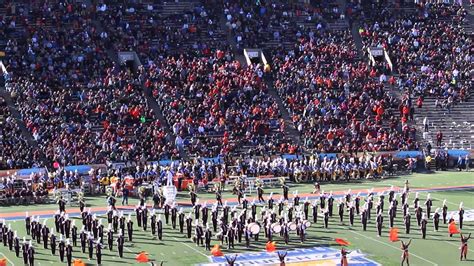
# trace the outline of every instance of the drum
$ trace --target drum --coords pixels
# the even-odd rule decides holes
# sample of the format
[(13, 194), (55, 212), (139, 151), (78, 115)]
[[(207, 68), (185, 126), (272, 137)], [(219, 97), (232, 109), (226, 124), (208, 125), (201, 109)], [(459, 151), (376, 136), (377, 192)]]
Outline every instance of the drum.
[(304, 220), (303, 223), (307, 229), (308, 228), (311, 226), (311, 222), (307, 220)]
[(290, 231), (295, 231), (297, 228), (297, 224), (292, 222), (288, 223), (289, 232)]
[(281, 232), (282, 228), (280, 224), (279, 223), (275, 223), (271, 225), (272, 230), (273, 232), (278, 234), (279, 233)]
[(260, 231), (260, 226), (256, 223), (250, 223), (248, 226), (250, 232), (254, 235), (258, 234)]

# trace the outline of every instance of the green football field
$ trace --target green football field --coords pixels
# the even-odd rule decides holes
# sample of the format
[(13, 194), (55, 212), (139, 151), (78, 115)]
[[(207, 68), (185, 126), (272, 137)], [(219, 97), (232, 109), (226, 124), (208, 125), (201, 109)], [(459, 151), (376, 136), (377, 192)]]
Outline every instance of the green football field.
[[(385, 220), (382, 238), (377, 236), (374, 220), (374, 214), (366, 232), (362, 231), (359, 217), (356, 217), (354, 227), (348, 226), (348, 219), (346, 211), (345, 224), (340, 224), (337, 214), (331, 218), (328, 229), (323, 228), (322, 217), (308, 229), (307, 241), (301, 245), (296, 235), (292, 234), (290, 243), (287, 247), (279, 236), (274, 237), (278, 250), (288, 250), (305, 247), (326, 246), (340, 248), (335, 242), (334, 238), (342, 238), (352, 243), (347, 249), (354, 250), (359, 250), (364, 253), (371, 259), (382, 265), (400, 265), (400, 242), (390, 242), (388, 238), (388, 213), (384, 211)], [(447, 200), (449, 211), (456, 211), (462, 200), (465, 211), (474, 210), (474, 172), (439, 172), (431, 174), (416, 174), (373, 181), (374, 180), (334, 184), (323, 184), (321, 189), (327, 192), (331, 191), (364, 190), (372, 188), (389, 188), (391, 185), (402, 188), (405, 180), (409, 180), (411, 190), (437, 188), (430, 192), (433, 203), (432, 213), (437, 207), (441, 207), (443, 199)], [(162, 241), (155, 239), (150, 232), (139, 231), (135, 223), (134, 242), (130, 243), (126, 242), (124, 258), (120, 259), (115, 249), (111, 252), (104, 248), (103, 265), (112, 265), (116, 263), (132, 265), (136, 264), (135, 257), (138, 252), (145, 251), (150, 254), (150, 258), (155, 264), (164, 261), (163, 265), (193, 265), (210, 262), (210, 253), (200, 246), (196, 246), (192, 241), (167, 225), (164, 228), (164, 236)], [(474, 265), (474, 248), (469, 247), (468, 261), (459, 262), (460, 244), (459, 235), (454, 235), (451, 239), (447, 232), (447, 225), (441, 224), (440, 232), (434, 232), (431, 219), (429, 222), (427, 239), (422, 239), (420, 230), (416, 227), (416, 221), (412, 210), (412, 231), (410, 235), (405, 235), (400, 212), (397, 216), (396, 225), (400, 230), (399, 235), (401, 240), (413, 239), (410, 249), (411, 259), (411, 265)], [(21, 217), (23, 212), (45, 211), (50, 210), (52, 214), (58, 206), (54, 205), (47, 205), (0, 207), (0, 217), (12, 216), (15, 212)], [(221, 247), (224, 254), (252, 252), (264, 252), (266, 240), (262, 233), (258, 242), (252, 240), (250, 249), (245, 248), (244, 242), (240, 244), (236, 243), (236, 248), (231, 250)], [(61, 265), (58, 257), (53, 257), (49, 250), (44, 250), (42, 245), (35, 244), (37, 255), (35, 265)], [(22, 258), (16, 258), (14, 252), (0, 244), (0, 257), (6, 257), (10, 265), (23, 265)], [(23, 220), (13, 220), (7, 220), (17, 232), (20, 237), (26, 235)], [(105, 206), (105, 197), (86, 198), (88, 207), (98, 207)], [(298, 190), (299, 194), (312, 192), (313, 187), (309, 184), (291, 185), (291, 191)], [(466, 215), (462, 233), (474, 232), (474, 223), (472, 214), (470, 218)], [(92, 265), (96, 264), (94, 260), (88, 261), (86, 255), (80, 252), (80, 247), (75, 247), (73, 253), (75, 258), (80, 258), (85, 262)], [(208, 200), (208, 204), (214, 203), (214, 194), (201, 194), (199, 196), (201, 202)], [(266, 197), (270, 191), (274, 191), (275, 199), (278, 199), (282, 189), (265, 189)], [(178, 194), (178, 201), (188, 201), (188, 194), (183, 192)], [(316, 263), (287, 263), (287, 265), (320, 265)], [(422, 205), (428, 192), (420, 192), (420, 201)], [(230, 199), (236, 197), (227, 191), (225, 197)], [(131, 199), (129, 204), (138, 204), (138, 199)], [(411, 193), (409, 201), (411, 206), (415, 193)], [(54, 221), (50, 217), (47, 222), (51, 227)], [(213, 244), (221, 243), (213, 238)], [(385, 202), (386, 210), (388, 205), (388, 198)], [(78, 220), (76, 224), (81, 224)], [(474, 244), (474, 239), (470, 241)]]

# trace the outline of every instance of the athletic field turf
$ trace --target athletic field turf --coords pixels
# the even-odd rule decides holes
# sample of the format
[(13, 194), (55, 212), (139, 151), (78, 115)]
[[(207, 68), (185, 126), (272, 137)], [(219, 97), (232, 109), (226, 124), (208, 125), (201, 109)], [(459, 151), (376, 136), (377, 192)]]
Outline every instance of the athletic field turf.
[[(322, 184), (322, 190), (327, 192), (332, 191), (335, 195), (343, 193), (349, 189), (354, 193), (359, 191), (363, 194), (373, 186), (376, 191), (389, 189), (391, 185), (401, 189), (405, 180), (409, 180), (411, 192), (409, 199), (412, 218), (412, 230), (410, 235), (405, 235), (400, 205), (395, 224), (399, 229), (399, 238), (403, 240), (413, 239), (410, 249), (410, 265), (474, 265), (474, 236), (468, 255), (468, 261), (459, 262), (460, 245), (459, 234), (450, 238), (447, 232), (447, 225), (440, 223), (440, 232), (434, 232), (432, 221), (429, 219), (427, 239), (421, 239), (421, 233), (416, 224), (416, 220), (412, 208), (415, 191), (420, 190), (420, 202), (424, 209), (424, 203), (428, 190), (433, 200), (432, 213), (437, 207), (441, 207), (443, 199), (447, 200), (449, 211), (457, 211), (460, 201), (464, 202), (465, 220), (462, 233), (474, 232), (474, 172), (439, 172), (432, 174), (415, 174), (375, 181), (371, 180), (336, 184)], [(328, 229), (323, 229), (323, 219), (319, 216), (317, 224), (313, 224), (308, 230), (307, 242), (300, 244), (298, 237), (292, 232), (290, 245), (286, 246), (279, 235), (274, 238), (278, 250), (291, 250), (296, 248), (327, 247), (340, 249), (333, 239), (341, 238), (350, 242), (349, 250), (360, 250), (369, 259), (383, 265), (400, 265), (400, 242), (390, 242), (388, 238), (388, 219), (387, 214), (388, 196), (385, 201), (383, 237), (377, 237), (374, 211), (366, 232), (362, 231), (360, 220), (356, 215), (354, 227), (348, 226), (348, 212), (344, 220), (345, 224), (341, 226), (337, 212), (337, 207), (335, 203), (335, 214), (330, 220)], [(164, 236), (162, 242), (151, 236), (150, 229), (146, 232), (140, 230), (134, 222), (134, 243), (125, 243), (125, 258), (119, 259), (115, 249), (111, 252), (104, 247), (102, 265), (111, 265), (115, 263), (136, 264), (135, 257), (138, 252), (145, 251), (150, 254), (150, 259), (155, 263), (164, 261), (163, 265), (192, 265), (210, 262), (210, 253), (202, 247), (198, 247), (194, 243), (169, 225), (164, 225)], [(41, 215), (42, 219), (49, 217), (47, 222), (51, 228), (54, 222), (51, 216), (57, 208), (57, 205), (45, 205), (0, 207), (0, 217), (8, 220), (21, 238), (25, 235), (23, 215), (26, 210), (32, 215)], [(251, 249), (246, 249), (243, 242), (233, 250), (221, 249), (225, 255), (249, 252), (264, 252), (266, 239), (261, 232), (259, 242), (251, 241)], [(36, 253), (35, 265), (60, 265), (59, 256), (53, 257), (49, 250), (44, 250), (42, 246), (35, 243)], [(16, 258), (14, 252), (0, 244), (0, 257), (6, 257), (10, 265), (23, 265), (22, 258)], [(105, 211), (105, 197), (86, 198), (86, 202), (93, 212)], [(310, 184), (291, 185), (290, 193), (297, 189), (302, 199), (314, 189)], [(73, 258), (79, 258), (88, 264), (95, 265), (95, 260), (88, 261), (86, 255), (80, 252), (80, 247), (74, 247)], [(288, 263), (286, 265), (335, 265), (333, 261), (322, 260), (318, 262)], [(272, 190), (276, 201), (280, 198), (281, 188), (265, 189), (265, 199)], [(214, 202), (214, 194), (201, 194), (199, 196), (201, 203), (208, 200), (208, 205)], [(178, 202), (190, 204), (187, 193), (183, 192), (178, 194)], [(227, 191), (224, 196), (231, 203), (235, 201), (235, 196)], [(73, 218), (78, 211), (77, 207), (68, 207), (68, 212)], [(134, 206), (122, 207), (118, 198), (118, 207), (131, 210)], [(131, 199), (129, 203), (135, 206), (139, 200)], [(213, 237), (212, 245), (220, 243)], [(256, 194), (248, 195), (250, 201)], [(76, 222), (80, 230), (80, 221)], [(264, 264), (256, 262), (255, 266)]]

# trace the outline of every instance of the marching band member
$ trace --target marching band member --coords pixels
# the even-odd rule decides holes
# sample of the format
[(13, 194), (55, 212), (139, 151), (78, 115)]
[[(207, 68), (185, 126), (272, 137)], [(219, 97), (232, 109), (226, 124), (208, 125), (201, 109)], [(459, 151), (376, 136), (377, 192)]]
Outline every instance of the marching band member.
[(406, 215), (404, 217), (405, 230), (406, 234), (409, 234), (410, 232), (411, 218), (411, 214), (410, 216), (409, 210), (407, 210)]
[(331, 190), (328, 197), (328, 208), (329, 216), (332, 217), (333, 215), (333, 206), (334, 200), (333, 195)]
[(431, 212), (432, 202), (431, 198), (430, 193), (428, 193), (427, 198), (425, 202), (427, 217), (429, 220), (431, 217)]
[(316, 223), (317, 222), (318, 208), (318, 204), (316, 200), (314, 200), (314, 202), (312, 204), (312, 211), (313, 223)]
[(377, 214), (376, 221), (377, 227), (378, 237), (380, 237), (382, 233), (383, 221), (383, 216), (381, 211)]
[(446, 203), (446, 199), (444, 199), (443, 202), (442, 210), (443, 224), (446, 224), (447, 220), (447, 214), (448, 208)]
[(438, 207), (435, 211), (434, 216), (433, 214), (433, 219), (434, 231), (437, 232), (439, 227), (440, 216), (439, 212), (439, 208)]
[(427, 222), (428, 224), (427, 218), (425, 213), (424, 212), (422, 218), (421, 222), (421, 226), (422, 238), (424, 239), (426, 238)]
[(178, 210), (175, 203), (173, 201), (171, 208), (171, 220), (172, 228), (175, 229), (176, 229), (176, 225), (177, 215)]
[(345, 224), (343, 223), (344, 211), (345, 205), (343, 201), (341, 200), (343, 199), (339, 199), (338, 210), (338, 212), (341, 224)]
[(159, 214), (157, 220), (157, 225), (156, 223), (157, 230), (157, 234), (158, 238), (161, 242), (163, 234), (163, 225), (161, 217), (161, 214)]
[[(131, 214), (128, 215), (127, 224), (128, 240), (129, 241), (131, 242), (133, 238), (133, 222), (131, 218)], [(137, 222), (139, 220), (138, 216), (137, 218)]]
[(113, 247), (114, 234), (112, 228), (110, 224), (108, 225), (107, 234), (107, 243), (110, 251), (112, 251)]

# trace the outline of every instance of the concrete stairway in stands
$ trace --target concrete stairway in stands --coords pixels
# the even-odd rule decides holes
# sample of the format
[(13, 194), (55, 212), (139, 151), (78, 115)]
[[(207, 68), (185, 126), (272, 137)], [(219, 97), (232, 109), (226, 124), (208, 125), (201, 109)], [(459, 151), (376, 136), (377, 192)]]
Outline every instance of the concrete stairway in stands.
[(199, 1), (191, 0), (183, 0), (179, 1), (166, 1), (162, 3), (162, 9), (160, 13), (165, 17), (172, 15), (181, 14), (185, 13), (192, 10)]
[[(474, 146), (474, 100), (472, 97), (465, 102), (457, 103), (451, 110), (451, 112), (435, 106), (435, 98), (428, 97), (424, 99), (423, 108), (420, 109), (416, 108), (415, 118), (419, 139), (423, 141), (425, 146), (429, 142), (434, 148), (436, 144), (436, 134), (439, 129), (443, 134), (443, 142), (441, 147), (446, 147), (452, 149), (472, 149)], [(463, 27), (466, 33), (470, 34), (471, 38), (473, 37), (474, 21), (474, 8), (470, 7), (469, 1), (463, 1), (463, 7), (468, 11)], [(422, 139), (423, 131), (423, 118), (428, 117), (429, 129), (426, 139)], [(474, 94), (474, 89), (470, 87), (470, 94)]]
[[(175, 137), (172, 133), (169, 124), (163, 115), (161, 109), (156, 101), (152, 96), (151, 91), (146, 91), (144, 84), (145, 80), (141, 80), (141, 88), (146, 100), (148, 107), (152, 109), (156, 119), (158, 120), (162, 126), (171, 137), (170, 141), (175, 142)], [(176, 14), (175, 12), (179, 12), (181, 13), (190, 10), (194, 7), (195, 1), (188, 1), (184, 2), (166, 2), (162, 3), (163, 8), (158, 11), (169, 15)], [(113, 60), (118, 63), (118, 52), (111, 48), (107, 50), (108, 56)], [(93, 20), (93, 23), (97, 28), (100, 31), (104, 29), (102, 23), (98, 20)], [(103, 128), (99, 125), (93, 125), (92, 131), (95, 133), (103, 131)], [(180, 158), (187, 158), (186, 152), (180, 151)], [(127, 130), (129, 132), (133, 131)]]
[[(426, 145), (429, 141), (434, 148), (436, 144), (436, 134), (439, 129), (443, 134), (443, 140), (442, 147), (447, 147), (451, 149), (471, 149), (474, 145), (474, 99), (470, 99), (466, 102), (456, 104), (450, 111), (440, 108), (441, 107), (435, 108), (435, 98), (429, 97), (424, 99), (423, 108), (416, 108), (415, 113), (415, 119), (418, 135), (418, 139)], [(426, 116), (428, 118), (429, 130), (428, 135), (425, 140), (422, 138), (424, 129), (423, 126), (423, 121)]]
[[(275, 100), (278, 105), (280, 113), (285, 123), (285, 134), (294, 142), (292, 143), (300, 144), (299, 134), (295, 127), (289, 114), (287, 109), (286, 109), (282, 100), (279, 96), (276, 90), (273, 86), (273, 82), (270, 77), (270, 79), (266, 79), (266, 83), (268, 87), (269, 93)], [(229, 32), (227, 36), (228, 42), (235, 54), (235, 59), (239, 61), (242, 66), (247, 65), (243, 52), (236, 47), (236, 41), (234, 36)], [(226, 31), (225, 24), (225, 18), (223, 14), (220, 18), (221, 22), (220, 24), (223, 31)], [(265, 55), (267, 60), (271, 61), (271, 54), (266, 53)], [(293, 43), (284, 45), (284, 47), (288, 46), (292, 47)], [(264, 48), (270, 48), (267, 46), (261, 47), (265, 52)]]

